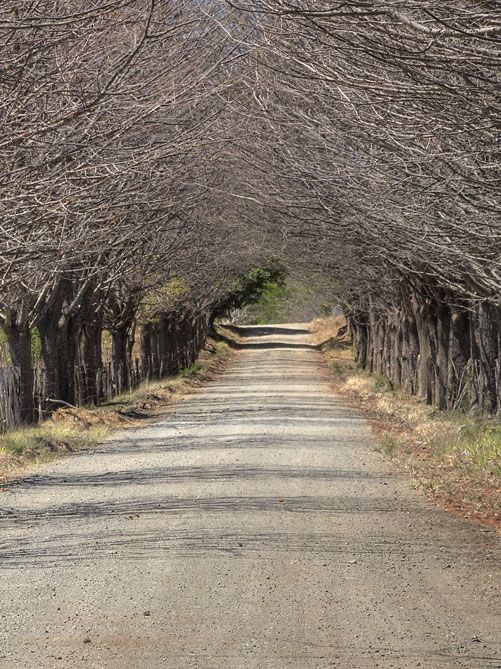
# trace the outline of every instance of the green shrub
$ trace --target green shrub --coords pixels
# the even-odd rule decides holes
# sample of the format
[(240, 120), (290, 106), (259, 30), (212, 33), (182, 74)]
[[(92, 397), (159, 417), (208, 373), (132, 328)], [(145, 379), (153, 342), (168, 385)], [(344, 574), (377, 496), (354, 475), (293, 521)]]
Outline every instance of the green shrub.
[(395, 392), (397, 389), (394, 383), (387, 377), (379, 374), (374, 374), (373, 379), (372, 390), (376, 392), (382, 393), (391, 392)]
[(290, 296), (290, 290), (280, 282), (270, 281), (264, 287), (261, 295), (257, 302), (249, 306), (246, 312), (246, 320), (257, 325), (264, 325), (272, 323), (279, 323), (285, 320), (287, 305), (287, 301)]
[(501, 425), (486, 425), (479, 422), (472, 421), (460, 427), (456, 440), (447, 440), (444, 445), (443, 450), (447, 453), (456, 453), (460, 459), (471, 464), (476, 468), (489, 471), (493, 474), (501, 474)]
[(185, 378), (189, 378), (197, 374), (202, 369), (202, 365), (198, 363), (195, 363), (183, 369), (180, 371), (180, 375)]
[(336, 361), (331, 361), (329, 364), (330, 369), (334, 374), (338, 375), (344, 372), (345, 367), (340, 363)]

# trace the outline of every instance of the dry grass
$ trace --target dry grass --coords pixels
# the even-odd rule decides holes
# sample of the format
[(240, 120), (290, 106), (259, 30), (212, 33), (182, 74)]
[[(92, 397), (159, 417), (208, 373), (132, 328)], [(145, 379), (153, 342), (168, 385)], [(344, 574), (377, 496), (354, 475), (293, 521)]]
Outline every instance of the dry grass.
[[(369, 374), (356, 368), (349, 341), (344, 337), (334, 338), (324, 349), (324, 355), (330, 378), (336, 391), (364, 413), (371, 422), (384, 451), (411, 473), (415, 484), (452, 511), (490, 525), (501, 527), (501, 427), (497, 421), (480, 419), (457, 412), (441, 412), (424, 404), (421, 400), (403, 393), (384, 377)], [(321, 326), (314, 322), (313, 326), (328, 340), (328, 322)], [(337, 322), (330, 332), (334, 336), (339, 326)]]
[(346, 337), (343, 333), (347, 326), (347, 322), (344, 316), (335, 316), (337, 317), (322, 318), (316, 319), (309, 324), (312, 342), (316, 345), (327, 350), (330, 347), (335, 347), (346, 341)]
[(114, 398), (111, 402), (96, 408), (61, 409), (54, 413), (51, 418), (38, 426), (17, 429), (0, 436), (0, 481), (19, 474), (26, 468), (71, 453), (90, 448), (101, 442), (111, 435), (113, 431), (139, 425), (146, 420), (162, 414), (166, 407), (221, 373), (234, 353), (224, 342), (210, 341), (200, 355), (197, 363), (184, 370), (177, 376), (160, 381), (145, 383), (133, 391)]
[(73, 422), (62, 421), (55, 423), (48, 421), (38, 427), (18, 429), (0, 437), (0, 481), (12, 475), (17, 475), (23, 467), (44, 462), (65, 454), (88, 448), (105, 439), (110, 433), (110, 429), (104, 424), (83, 428)]

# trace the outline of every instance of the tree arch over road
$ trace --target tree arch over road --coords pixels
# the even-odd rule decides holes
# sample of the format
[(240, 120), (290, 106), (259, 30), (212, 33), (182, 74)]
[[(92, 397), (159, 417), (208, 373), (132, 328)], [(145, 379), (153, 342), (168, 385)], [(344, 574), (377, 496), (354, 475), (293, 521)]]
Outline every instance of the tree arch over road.
[[(166, 342), (190, 340), (190, 356), (202, 342), (212, 310), (223, 298), (236, 275), (273, 259), (299, 273), (310, 270), (332, 278), (334, 292), (349, 319), (359, 363), (443, 408), (467, 407), (494, 414), (501, 409), (501, 283), (499, 69), (500, 3), (460, 1), (314, 3), (267, 0), (232, 2), (129, 0), (41, 0), (35, 3), (0, 0), (0, 150), (4, 167), (0, 180), (0, 318), (20, 380), (19, 415), (25, 421), (33, 418), (31, 334), (35, 326), (40, 331), (48, 397), (70, 402), (99, 400), (94, 371), (100, 367), (100, 334), (104, 326), (113, 334), (115, 360), (127, 384), (131, 334), (139, 322), (146, 336), (143, 355), (158, 372), (168, 366)], [(75, 397), (74, 368), (89, 370), (84, 398)]]

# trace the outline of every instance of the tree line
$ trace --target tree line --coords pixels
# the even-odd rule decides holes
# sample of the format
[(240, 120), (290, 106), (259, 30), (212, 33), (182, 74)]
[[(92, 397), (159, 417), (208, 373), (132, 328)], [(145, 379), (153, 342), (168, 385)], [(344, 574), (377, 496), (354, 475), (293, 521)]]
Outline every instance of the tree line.
[(253, 68), (248, 80), (254, 103), (253, 130), (245, 149), (255, 166), (253, 179), (246, 176), (248, 195), (259, 200), (288, 238), (292, 266), (308, 265), (334, 278), (334, 292), (346, 312), (354, 339), (357, 360), (362, 367), (388, 376), (394, 383), (444, 409), (467, 409), (494, 414), (501, 411), (501, 262), (499, 81), (501, 9), (499, 3), (425, 0), (394, 2), (360, 0), (347, 3), (269, 0), (231, 2), (250, 15), (258, 28), (251, 36)]
[(235, 279), (254, 267), (281, 266), (296, 276), (314, 273), (332, 285), (332, 299), (342, 305), (351, 326), (358, 363), (442, 408), (467, 408), (493, 414), (501, 410), (501, 259), (498, 83), (500, 10), (497, 2), (419, 0), (394, 3), (361, 0), (337, 5), (328, 2), (149, 0), (41, 0), (0, 0), (0, 235), (0, 321), (19, 380), (18, 409), (24, 422), (34, 419), (32, 331), (39, 331), (46, 403), (99, 402), (97, 371), (102, 365), (101, 335), (104, 328), (112, 334), (114, 375), (125, 386), (133, 379), (132, 342), (141, 334), (141, 361), (147, 375), (162, 375), (197, 354), (214, 315), (235, 288)]
[[(193, 361), (204, 342), (213, 313), (223, 296), (232, 292), (235, 278), (262, 261), (257, 246), (249, 243), (220, 194), (227, 168), (223, 153), (233, 131), (227, 122), (239, 82), (233, 75), (241, 54), (225, 32), (223, 8), (189, 1), (166, 3), (149, 0), (44, 0), (33, 3), (11, 0), (0, 2), (0, 148), (3, 169), (0, 178), (0, 324), (6, 336), (14, 375), (12, 416), (16, 422), (33, 422), (37, 400), (46, 411), (63, 404), (93, 404), (103, 399), (102, 331), (106, 329), (112, 337), (112, 379), (117, 392), (139, 378), (159, 378)], [(40, 364), (35, 369), (32, 342), (34, 330), (40, 338)], [(140, 374), (134, 369), (133, 344), (140, 337)]]

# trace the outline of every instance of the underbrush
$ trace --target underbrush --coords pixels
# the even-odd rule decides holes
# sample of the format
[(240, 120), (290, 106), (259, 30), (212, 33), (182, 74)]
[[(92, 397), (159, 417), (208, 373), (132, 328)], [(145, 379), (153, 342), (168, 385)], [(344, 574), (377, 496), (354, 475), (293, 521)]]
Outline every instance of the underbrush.
[(459, 462), (464, 463), (490, 475), (501, 476), (501, 426), (470, 421), (461, 425), (450, 433), (446, 433), (441, 450), (444, 456), (454, 457)]
[(135, 389), (116, 397), (111, 401), (98, 407), (72, 408), (64, 408), (57, 411), (49, 419), (38, 426), (20, 428), (0, 435), (0, 479), (19, 473), (24, 467), (53, 459), (62, 455), (91, 448), (104, 440), (118, 429), (124, 429), (140, 425), (142, 421), (161, 414), (165, 407), (173, 403), (192, 390), (213, 378), (223, 370), (229, 358), (233, 354), (227, 344), (210, 340), (196, 363), (181, 371), (179, 375), (167, 378), (161, 381), (145, 382)]
[(397, 389), (393, 382), (385, 376), (379, 374), (375, 374), (372, 378), (372, 388), (374, 392), (395, 392)]
[[(458, 411), (440, 411), (427, 405), (421, 400), (402, 391), (383, 376), (373, 375), (355, 366), (349, 339), (336, 337), (333, 331), (331, 342), (323, 351), (334, 389), (367, 416), (373, 427), (384, 452), (398, 461), (400, 465), (410, 472), (416, 485), (424, 490), (450, 509), (488, 524), (501, 527), (501, 425), (494, 419), (477, 418)], [(326, 339), (328, 327), (319, 325)]]
[(74, 423), (61, 422), (55, 424), (48, 421), (42, 425), (37, 427), (19, 429), (0, 436), (0, 454), (10, 454), (18, 456), (39, 456), (45, 451), (49, 453), (74, 451), (87, 446), (106, 437), (110, 430), (104, 424), (100, 426), (94, 426), (84, 429)]
[(39, 426), (16, 429), (0, 436), (0, 481), (10, 475), (17, 474), (23, 467), (51, 460), (63, 455), (90, 448), (104, 440), (111, 434), (112, 428), (106, 421), (95, 421), (91, 424), (59, 416), (56, 423), (50, 419)]
[(185, 378), (191, 378), (201, 371), (202, 367), (199, 363), (195, 363), (181, 370), (180, 375)]

